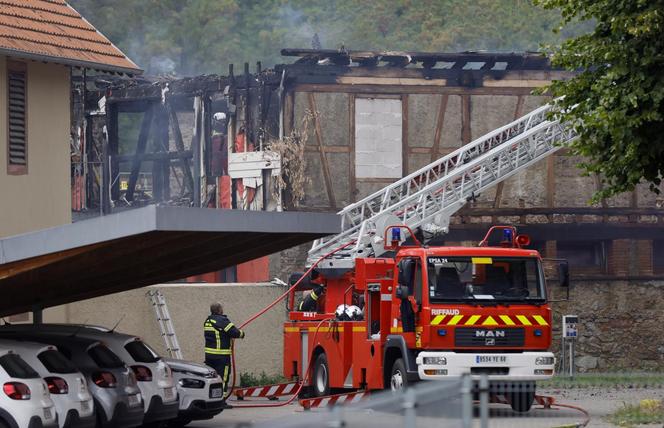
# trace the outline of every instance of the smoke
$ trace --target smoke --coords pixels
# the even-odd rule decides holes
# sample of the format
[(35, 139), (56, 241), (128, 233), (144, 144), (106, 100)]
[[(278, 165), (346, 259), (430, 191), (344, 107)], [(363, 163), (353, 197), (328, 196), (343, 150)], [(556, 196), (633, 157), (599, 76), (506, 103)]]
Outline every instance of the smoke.
[(175, 74), (176, 70), (176, 62), (170, 58), (163, 55), (153, 56), (150, 60), (149, 65), (149, 69), (150, 73), (155, 74), (164, 74), (171, 75)]

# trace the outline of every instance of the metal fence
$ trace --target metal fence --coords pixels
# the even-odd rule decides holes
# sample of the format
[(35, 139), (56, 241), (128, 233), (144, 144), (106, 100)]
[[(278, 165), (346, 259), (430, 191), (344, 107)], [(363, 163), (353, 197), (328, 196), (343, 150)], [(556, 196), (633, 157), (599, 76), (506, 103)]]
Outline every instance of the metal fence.
[(453, 381), (424, 383), (398, 393), (386, 392), (375, 394), (357, 404), (316, 409), (300, 414), (255, 425), (255, 427), (287, 428), (298, 428), (327, 427), (331, 428), (352, 427), (374, 427), (378, 428), (399, 427), (409, 428), (422, 427), (470, 427), (472, 416), (472, 395), (470, 379)]
[(530, 393), (535, 394), (534, 390), (524, 389), (522, 385), (516, 388), (503, 385), (490, 384), (485, 376), (473, 382), (470, 377), (449, 381), (422, 382), (404, 391), (376, 393), (357, 404), (314, 409), (252, 425), (259, 428), (266, 427), (284, 428), (288, 427), (301, 428), (323, 427), (336, 428), (346, 427), (407, 428), (451, 427), (468, 428), (499, 428), (585, 426), (588, 418), (582, 409), (563, 404), (559, 405), (547, 395), (550, 391), (545, 390), (537, 396), (529, 412), (515, 411), (509, 401), (525, 397)]

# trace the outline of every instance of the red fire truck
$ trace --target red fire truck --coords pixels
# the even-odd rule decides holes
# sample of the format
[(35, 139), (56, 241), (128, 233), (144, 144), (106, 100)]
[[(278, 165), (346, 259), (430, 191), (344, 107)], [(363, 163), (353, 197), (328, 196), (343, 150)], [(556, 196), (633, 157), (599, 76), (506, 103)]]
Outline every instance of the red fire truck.
[[(551, 311), (546, 302), (546, 290), (541, 259), (537, 251), (522, 248), (529, 241), (525, 235), (516, 236), (512, 227), (493, 228), (504, 233), (504, 238), (497, 246), (463, 247), (428, 247), (417, 244), (397, 246), (394, 258), (360, 258), (355, 260), (355, 269), (337, 277), (328, 277), (324, 273), (307, 280), (304, 289), (320, 283), (325, 286), (325, 294), (319, 298), (317, 312), (292, 311), (284, 329), (284, 373), (288, 378), (302, 377), (306, 370), (311, 369), (310, 391), (317, 396), (328, 395), (332, 389), (399, 389), (414, 381), (430, 379), (450, 379), (466, 373), (473, 375), (488, 374), (490, 380), (520, 386), (510, 389), (507, 397), (516, 411), (529, 410), (534, 397), (534, 381), (549, 378), (554, 374), (555, 357), (548, 350), (551, 344)], [(361, 319), (348, 320), (349, 316), (338, 317), (339, 305), (363, 305)], [(561, 285), (567, 285), (567, 273), (561, 276)], [(316, 326), (326, 318), (334, 321)]]
[[(550, 351), (552, 322), (541, 258), (538, 251), (527, 249), (530, 239), (509, 226), (493, 227), (478, 247), (422, 245), (412, 230), (421, 237), (437, 227), (446, 231), (451, 215), (478, 193), (552, 153), (576, 135), (557, 123), (547, 119), (545, 106), (487, 135), (343, 210), (342, 234), (315, 243), (309, 254), (309, 263), (320, 262), (290, 295), (289, 321), (284, 324), (284, 375), (289, 378), (307, 379), (308, 392), (316, 396), (328, 395), (334, 390), (402, 388), (415, 381), (449, 379), (468, 373), (474, 377), (486, 373), (493, 385), (508, 385), (505, 395), (516, 411), (529, 411), (535, 392), (535, 381), (550, 378), (554, 375), (555, 357)], [(315, 308), (308, 311), (296, 310), (296, 291), (317, 289)], [(559, 285), (568, 286), (567, 264), (559, 264)], [(351, 306), (358, 306), (354, 312), (344, 309)]]

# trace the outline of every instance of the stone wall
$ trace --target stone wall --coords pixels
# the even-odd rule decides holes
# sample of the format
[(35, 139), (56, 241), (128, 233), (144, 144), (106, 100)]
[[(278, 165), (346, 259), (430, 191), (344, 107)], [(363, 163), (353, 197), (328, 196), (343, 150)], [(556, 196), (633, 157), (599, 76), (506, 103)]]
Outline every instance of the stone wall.
[[(582, 372), (587, 371), (604, 372), (622, 370), (634, 372), (660, 370), (664, 367), (664, 341), (658, 332), (664, 322), (664, 312), (661, 307), (661, 297), (664, 290), (664, 281), (630, 281), (626, 280), (596, 281), (573, 280), (569, 302), (552, 303), (554, 314), (554, 350), (559, 353), (562, 315), (570, 314), (579, 316), (579, 337), (576, 347), (577, 369)], [(561, 294), (558, 288), (555, 294)]]

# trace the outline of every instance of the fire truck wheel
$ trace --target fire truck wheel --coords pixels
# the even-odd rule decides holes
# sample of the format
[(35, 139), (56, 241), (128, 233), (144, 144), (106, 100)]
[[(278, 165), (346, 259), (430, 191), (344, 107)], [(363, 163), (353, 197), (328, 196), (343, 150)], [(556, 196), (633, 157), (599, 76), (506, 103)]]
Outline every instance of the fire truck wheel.
[(528, 412), (530, 409), (533, 403), (535, 395), (535, 391), (526, 391), (524, 392), (514, 392), (510, 393), (510, 404), (512, 409), (517, 412)]
[(315, 396), (324, 396), (330, 394), (329, 377), (329, 367), (326, 355), (325, 353), (321, 353), (316, 359), (314, 364), (313, 375), (314, 375), (312, 384), (313, 388), (313, 392)]
[(397, 391), (403, 389), (407, 387), (407, 381), (405, 364), (402, 358), (398, 358), (393, 362), (390, 379), (390, 389), (393, 391)]

